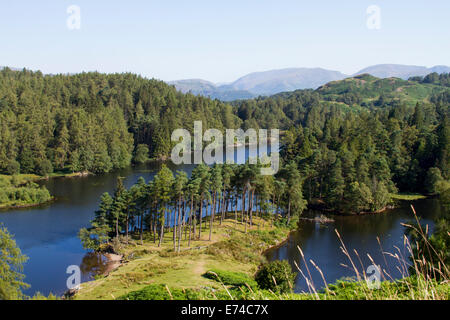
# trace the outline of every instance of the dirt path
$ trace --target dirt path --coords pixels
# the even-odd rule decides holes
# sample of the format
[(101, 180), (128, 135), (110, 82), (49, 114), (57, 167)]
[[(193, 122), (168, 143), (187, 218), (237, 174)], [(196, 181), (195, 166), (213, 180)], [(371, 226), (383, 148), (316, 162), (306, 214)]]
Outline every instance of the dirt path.
[(198, 261), (193, 270), (194, 274), (201, 276), (202, 275), (206, 272), (205, 265), (205, 261), (202, 259)]

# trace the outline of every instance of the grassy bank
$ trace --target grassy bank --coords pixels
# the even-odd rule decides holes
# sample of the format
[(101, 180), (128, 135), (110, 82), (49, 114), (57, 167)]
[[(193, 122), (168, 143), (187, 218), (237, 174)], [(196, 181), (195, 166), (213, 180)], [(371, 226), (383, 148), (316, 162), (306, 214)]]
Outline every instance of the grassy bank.
[[(150, 239), (145, 239), (142, 245), (138, 239), (132, 239), (128, 245), (123, 244), (116, 247), (124, 257), (124, 264), (109, 274), (94, 281), (83, 283), (79, 292), (75, 295), (74, 299), (128, 299), (132, 300), (147, 299), (170, 300), (174, 299), (189, 300), (196, 299), (205, 300), (210, 299), (214, 300), (221, 299), (227, 300), (242, 299), (299, 300), (329, 299), (333, 300), (364, 299), (441, 299), (446, 300), (450, 299), (450, 285), (448, 281), (437, 282), (421, 275), (408, 277), (398, 281), (383, 281), (379, 289), (372, 290), (364, 280), (363, 270), (358, 276), (362, 277), (357, 282), (357, 278), (326, 285), (326, 289), (322, 290), (311, 289), (310, 293), (295, 294), (291, 293), (279, 293), (260, 289), (254, 285), (254, 275), (260, 264), (266, 262), (263, 252), (269, 248), (281, 244), (288, 236), (292, 229), (280, 226), (272, 226), (270, 222), (255, 217), (253, 227), (245, 233), (243, 224), (226, 219), (221, 226), (215, 221), (212, 240), (208, 241), (209, 232), (202, 233), (202, 239), (193, 241), (189, 249), (183, 237), (181, 253), (174, 253), (171, 232), (167, 233), (161, 248)], [(216, 277), (207, 274), (210, 270), (221, 275)], [(310, 270), (315, 270), (315, 266), (308, 262)]]
[(42, 176), (34, 174), (19, 174), (12, 176), (13, 175), (8, 175), (0, 174), (0, 179), (4, 179), (10, 181), (11, 183), (14, 178), (16, 182), (16, 183), (20, 185), (27, 184), (25, 183), (32, 182), (36, 182), (41, 180), (45, 180), (50, 178), (54, 178), (67, 177), (67, 178), (83, 176), (83, 175), (87, 175), (88, 173), (77, 172), (73, 172), (64, 170), (65, 171), (56, 171), (52, 173), (47, 176)]
[(409, 193), (401, 193), (397, 194), (390, 194), (391, 198), (397, 200), (406, 200), (410, 201), (423, 199), (427, 198), (427, 196), (420, 194), (413, 193), (415, 194)]
[(202, 233), (202, 238), (191, 242), (191, 249), (187, 245), (187, 241), (182, 240), (180, 253), (174, 253), (171, 232), (165, 234), (163, 243), (161, 247), (154, 243), (152, 239), (145, 239), (142, 245), (138, 239), (131, 240), (129, 245), (124, 245), (119, 252), (124, 255), (125, 263), (107, 276), (81, 285), (81, 289), (75, 297), (77, 299), (115, 299), (130, 292), (142, 289), (149, 285), (166, 285), (171, 288), (178, 289), (184, 289), (188, 288), (199, 290), (205, 287), (220, 289), (221, 285), (215, 281), (201, 276), (210, 269), (217, 269), (244, 273), (251, 276), (255, 273), (259, 264), (266, 260), (262, 254), (265, 250), (284, 241), (291, 230), (286, 227), (272, 227), (268, 221), (255, 217), (253, 226), (245, 234), (245, 225), (227, 219), (220, 225), (215, 221), (211, 241), (208, 241), (210, 231), (205, 229)]
[(316, 293), (303, 293), (299, 294), (291, 293), (285, 293), (281, 294), (268, 290), (262, 290), (248, 286), (236, 287), (219, 280), (215, 282), (223, 287), (216, 289), (205, 288), (199, 289), (181, 289), (178, 287), (171, 287), (164, 285), (150, 285), (140, 290), (131, 292), (118, 298), (121, 300), (450, 300), (450, 285), (447, 283), (440, 283), (428, 281), (419, 282), (416, 277), (410, 277), (400, 281), (394, 282), (383, 281), (379, 289), (372, 289), (364, 282), (338, 281), (336, 284), (328, 285), (328, 288)]

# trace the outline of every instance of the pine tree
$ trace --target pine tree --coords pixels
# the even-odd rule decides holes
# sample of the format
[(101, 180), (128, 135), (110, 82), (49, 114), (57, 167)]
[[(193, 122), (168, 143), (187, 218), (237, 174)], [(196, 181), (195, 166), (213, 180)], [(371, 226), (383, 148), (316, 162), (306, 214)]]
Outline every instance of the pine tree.
[(154, 181), (155, 185), (155, 191), (158, 199), (160, 211), (159, 213), (160, 215), (159, 221), (160, 225), (160, 229), (159, 242), (158, 246), (160, 246), (163, 240), (164, 234), (164, 229), (166, 221), (166, 216), (169, 210), (169, 203), (171, 199), (172, 187), (173, 187), (174, 179), (172, 172), (167, 166), (163, 164), (162, 168), (155, 177)]
[(0, 225), (0, 300), (13, 300), (20, 299), (24, 297), (22, 290), (27, 288), (30, 286), (22, 281), (26, 277), (22, 274), (23, 264), (29, 259), (24, 255), (22, 254), (20, 249), (13, 238), (4, 226)]

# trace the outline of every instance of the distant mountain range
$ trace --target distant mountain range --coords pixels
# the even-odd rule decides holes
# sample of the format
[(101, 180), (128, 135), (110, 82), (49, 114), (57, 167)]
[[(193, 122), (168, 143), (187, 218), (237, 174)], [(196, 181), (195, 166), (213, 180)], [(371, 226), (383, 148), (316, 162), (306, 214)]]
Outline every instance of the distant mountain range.
[(209, 97), (225, 101), (229, 101), (241, 99), (250, 99), (256, 96), (252, 93), (246, 90), (242, 90), (232, 87), (229, 85), (217, 85), (211, 82), (199, 79), (189, 79), (187, 80), (182, 80), (169, 82), (169, 84), (174, 85), (180, 91), (184, 93), (190, 92), (196, 95), (200, 95)]
[(379, 78), (386, 78), (395, 77), (400, 78), (406, 80), (411, 77), (416, 76), (425, 76), (429, 74), (434, 72), (439, 73), (450, 73), (450, 67), (446, 66), (435, 66), (431, 68), (420, 66), (401, 65), (395, 64), (381, 64), (377, 65), (371, 66), (361, 70), (353, 75), (369, 74)]
[(369, 74), (379, 78), (384, 78), (397, 77), (405, 80), (413, 76), (424, 76), (430, 73), (450, 73), (450, 67), (446, 66), (437, 66), (430, 68), (419, 66), (413, 66), (393, 64), (381, 64), (365, 68), (352, 75), (347, 75), (337, 71), (328, 70), (320, 68), (294, 68), (257, 72), (246, 75), (231, 83), (218, 85), (211, 82), (199, 79), (195, 79), (172, 81), (168, 83), (173, 85), (180, 91), (184, 93), (190, 92), (197, 95), (201, 95), (226, 101), (271, 95), (282, 92), (291, 91), (310, 88), (315, 89), (329, 82), (363, 74)]
[[(283, 92), (287, 92), (302, 89), (316, 89), (323, 85), (333, 81), (342, 80), (354, 76), (365, 74), (369, 74), (378, 78), (389, 78), (394, 77), (406, 80), (411, 77), (416, 76), (425, 76), (433, 72), (440, 73), (450, 73), (450, 67), (442, 65), (429, 68), (422, 66), (391, 64), (380, 64), (365, 68), (352, 75), (345, 74), (338, 71), (334, 71), (321, 68), (291, 68), (251, 73), (242, 77), (231, 83), (225, 84), (217, 84), (201, 79), (192, 79), (171, 81), (167, 84), (174, 85), (178, 91), (185, 93), (190, 92), (196, 95), (200, 95), (224, 101), (229, 101), (254, 98), (260, 96), (268, 96)], [(23, 69), (10, 67), (11, 70), (19, 71)], [(6, 67), (0, 66), (0, 70)]]
[(251, 98), (259, 96), (272, 95), (280, 92), (298, 90), (296, 89), (316, 88), (331, 81), (340, 80), (349, 77), (341, 72), (328, 70), (320, 68), (291, 68), (287, 69), (274, 70), (263, 72), (257, 72), (246, 75), (229, 84), (215, 85), (214, 83), (199, 79), (181, 80), (168, 82), (173, 85), (180, 91), (184, 93), (190, 92), (197, 95), (201, 95), (226, 101)]

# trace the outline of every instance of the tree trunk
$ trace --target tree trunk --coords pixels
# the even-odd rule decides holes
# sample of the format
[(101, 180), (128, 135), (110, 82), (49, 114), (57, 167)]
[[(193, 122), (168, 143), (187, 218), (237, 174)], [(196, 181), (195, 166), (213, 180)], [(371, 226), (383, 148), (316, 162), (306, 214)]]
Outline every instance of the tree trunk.
[(143, 244), (143, 221), (144, 213), (143, 211), (140, 217), (140, 240), (142, 246)]
[(228, 210), (229, 206), (229, 199), (230, 195), (228, 191), (225, 193), (224, 194), (224, 202), (223, 215), (223, 219), (226, 219), (227, 217)]
[(226, 202), (225, 198), (226, 194), (224, 190), (222, 193), (221, 206), (221, 211), (220, 211), (221, 213), (220, 226), (225, 218), (225, 206)]
[(118, 215), (116, 218), (116, 236), (118, 239), (119, 234), (118, 227)]
[[(188, 247), (190, 247), (191, 243), (192, 228), (193, 224), (193, 219), (195, 215), (194, 210), (194, 203), (193, 196), (191, 196), (191, 204), (189, 214), (189, 234)], [(194, 235), (195, 233), (195, 228), (194, 230)]]
[(180, 209), (181, 201), (181, 196), (180, 196), (177, 203), (177, 211), (175, 212), (175, 216), (173, 220), (174, 227), (173, 230), (173, 240), (174, 252), (176, 252), (176, 239), (179, 227), (180, 228), (181, 228), (180, 223), (180, 215), (181, 207)]
[(127, 209), (126, 227), (126, 243), (128, 244), (129, 227), (129, 214)]
[(237, 193), (235, 195), (235, 221), (236, 225), (238, 221), (237, 212), (238, 200)]
[(181, 196), (179, 197), (178, 212), (178, 219), (177, 223), (178, 227), (177, 229), (178, 243), (178, 250), (177, 250), (176, 246), (176, 242), (175, 240), (174, 247), (174, 251), (178, 251), (179, 252), (180, 243), (182, 235), (182, 227), (181, 210)]
[(272, 197), (272, 203), (274, 212), (272, 216), (271, 223), (271, 227), (273, 227), (274, 220), (276, 215), (277, 206), (275, 201), (276, 197), (275, 196), (275, 192)]
[(251, 189), (251, 194), (249, 206), (249, 215), (250, 215), (249, 219), (250, 227), (252, 227), (253, 208), (254, 204), (254, 189)]
[(194, 240), (196, 238), (197, 226), (197, 211), (196, 202), (194, 202), (194, 208), (192, 220), (193, 228), (193, 236)]
[(187, 200), (185, 199), (184, 198), (183, 207), (183, 215), (184, 219), (183, 220), (184, 231), (185, 239), (184, 238), (185, 242), (187, 239), (187, 235), (186, 218), (186, 204)]
[(203, 209), (203, 193), (201, 196), (200, 204), (200, 208), (199, 225), (199, 240), (201, 240), (202, 221)]
[(154, 243), (156, 243), (156, 224), (155, 217), (153, 217), (152, 221), (153, 233)]
[(287, 222), (288, 226), (290, 222), (290, 216), (291, 218), (290, 214), (291, 208), (291, 201), (289, 198), (288, 207), (288, 213)]
[(242, 223), (244, 223), (244, 213), (246, 201), (246, 188), (244, 188), (242, 193), (241, 210), (241, 215)]
[(213, 197), (213, 201), (212, 210), (210, 218), (210, 224), (209, 237), (209, 241), (211, 241), (214, 218), (216, 207), (216, 192), (214, 192)]
[(162, 243), (164, 235), (165, 220), (166, 214), (165, 210), (164, 208), (163, 219), (161, 223), (161, 226), (159, 242), (158, 247), (160, 247)]

